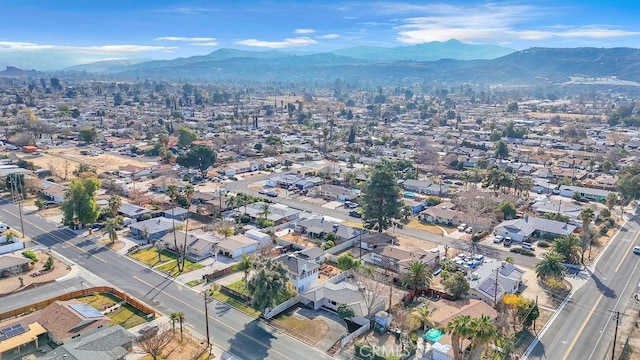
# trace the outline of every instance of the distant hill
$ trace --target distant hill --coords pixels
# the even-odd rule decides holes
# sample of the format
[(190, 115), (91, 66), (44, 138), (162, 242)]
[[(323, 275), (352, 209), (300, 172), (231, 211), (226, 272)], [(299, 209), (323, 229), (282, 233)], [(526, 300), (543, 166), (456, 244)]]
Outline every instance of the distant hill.
[(143, 62), (147, 62), (151, 60), (148, 59), (122, 59), (118, 60), (108, 60), (96, 62), (85, 64), (77, 65), (65, 68), (63, 71), (70, 71), (74, 72), (76, 71), (92, 73), (111, 73), (121, 71), (128, 66)]
[(411, 46), (383, 47), (362, 46), (333, 51), (334, 54), (366, 60), (373, 62), (416, 61), (434, 61), (442, 59), (473, 60), (482, 59), (491, 59), (503, 56), (514, 52), (515, 50), (508, 48), (490, 45), (475, 45), (465, 44), (456, 40), (450, 40), (445, 42), (433, 42)]
[(11, 66), (7, 66), (5, 70), (1, 71), (0, 72), (0, 77), (19, 77), (34, 76), (38, 74), (38, 72), (34, 70), (26, 70), (20, 69), (16, 67)]

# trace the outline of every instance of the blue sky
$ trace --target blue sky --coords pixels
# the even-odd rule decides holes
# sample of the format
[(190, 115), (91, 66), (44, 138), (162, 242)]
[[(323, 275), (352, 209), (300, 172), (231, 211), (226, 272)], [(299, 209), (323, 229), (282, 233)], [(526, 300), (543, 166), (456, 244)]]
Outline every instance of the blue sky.
[(534, 47), (573, 47), (582, 46), (613, 47), (617, 46), (640, 47), (640, 23), (635, 20), (640, 14), (640, 6), (637, 1), (596, 1), (592, 0), (546, 1), (498, 1), (488, 2), (466, 1), (341, 1), (293, 0), (269, 1), (237, 0), (233, 1), (101, 0), (0, 0), (0, 52), (27, 52), (58, 51), (73, 55), (78, 62), (120, 58), (171, 58), (209, 53), (220, 48), (234, 48), (250, 50), (282, 50), (318, 52), (362, 45), (385, 46), (413, 45), (427, 42), (454, 39), (473, 44), (494, 44), (519, 49)]

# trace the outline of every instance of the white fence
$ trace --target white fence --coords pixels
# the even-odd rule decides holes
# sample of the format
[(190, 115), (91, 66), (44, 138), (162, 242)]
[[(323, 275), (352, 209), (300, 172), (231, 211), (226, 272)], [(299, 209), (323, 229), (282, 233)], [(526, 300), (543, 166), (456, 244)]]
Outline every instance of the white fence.
[(297, 296), (293, 297), (290, 299), (278, 305), (274, 308), (265, 313), (264, 316), (267, 320), (272, 318), (296, 304), (300, 301), (300, 298), (298, 294)]
[(350, 240), (344, 242), (344, 243), (337, 245), (325, 251), (325, 253), (334, 255), (350, 248), (357, 245), (359, 240), (358, 238)]
[(370, 329), (370, 322), (366, 322), (366, 323), (355, 331), (347, 335), (343, 338), (341, 340), (341, 347), (344, 347), (357, 337), (364, 334), (365, 333)]

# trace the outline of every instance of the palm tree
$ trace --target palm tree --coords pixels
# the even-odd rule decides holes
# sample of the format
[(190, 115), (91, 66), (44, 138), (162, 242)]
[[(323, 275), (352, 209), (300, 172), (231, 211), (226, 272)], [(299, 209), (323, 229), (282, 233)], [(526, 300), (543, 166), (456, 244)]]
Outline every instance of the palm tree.
[(178, 320), (180, 328), (181, 342), (183, 339), (183, 325), (185, 318), (184, 313), (182, 312), (178, 312), (177, 315)]
[(426, 287), (430, 285), (433, 275), (429, 267), (425, 262), (418, 260), (412, 260), (408, 265), (402, 277), (402, 282), (403, 286), (414, 289)]
[(111, 195), (108, 201), (108, 207), (111, 212), (113, 217), (116, 217), (120, 208), (121, 204), (121, 197), (115, 194), (114, 194), (112, 195)]
[(425, 301), (424, 306), (414, 308), (410, 315), (414, 316), (423, 326), (423, 330), (426, 332), (428, 327), (432, 326), (433, 322), (430, 319), (432, 315), (438, 308), (429, 308), (429, 303)]
[(172, 330), (174, 334), (175, 332), (175, 325), (179, 320), (179, 316), (177, 312), (172, 312), (169, 317), (172, 323)]
[(584, 255), (588, 246), (590, 245), (591, 241), (591, 236), (589, 226), (591, 222), (595, 216), (593, 209), (589, 208), (584, 208), (580, 213), (578, 217), (582, 222), (582, 231), (581, 229), (582, 244), (581, 263), (584, 264)]
[(115, 243), (118, 239), (118, 234), (117, 232), (120, 228), (120, 224), (117, 218), (109, 218), (105, 220), (104, 224), (103, 233), (108, 235), (109, 239), (111, 243)]
[(565, 262), (573, 264), (576, 264), (580, 262), (581, 242), (573, 235), (567, 235), (555, 239), (552, 244), (552, 248), (554, 251), (562, 256)]
[(550, 278), (554, 278), (558, 279), (563, 277), (566, 273), (567, 269), (562, 263), (563, 259), (563, 256), (553, 251), (543, 254), (543, 258), (536, 266), (536, 274), (538, 278), (544, 280)]
[(188, 233), (189, 213), (192, 199), (195, 193), (195, 191), (192, 185), (188, 183), (184, 189), (183, 194), (186, 199), (187, 203), (187, 213), (185, 221), (185, 228), (184, 235), (185, 239), (182, 248), (179, 252), (178, 262), (177, 260), (178, 271), (180, 272), (184, 269), (185, 259), (185, 254), (186, 250)]
[(497, 326), (489, 316), (482, 314), (480, 318), (473, 318), (471, 321), (471, 330), (473, 338), (472, 340), (473, 346), (470, 355), (470, 359), (480, 359), (483, 351), (487, 343), (496, 338), (498, 331)]
[(243, 254), (241, 259), (236, 266), (237, 270), (243, 271), (243, 279), (246, 285), (246, 282), (249, 274), (254, 265), (254, 259), (253, 255), (251, 255)]
[[(175, 219), (174, 214), (175, 202), (176, 200), (179, 195), (179, 191), (176, 185), (175, 184), (171, 184), (167, 186), (167, 193), (171, 201), (172, 209), (172, 225), (174, 241), (174, 252), (176, 252), (179, 256), (179, 248), (177, 242), (176, 230), (175, 225)], [(179, 264), (179, 260), (177, 263)]]
[(452, 344), (452, 348), (454, 355), (454, 360), (464, 360), (464, 354), (462, 346), (465, 339), (471, 335), (472, 331), (471, 317), (467, 315), (458, 315), (453, 318), (446, 326), (446, 331), (451, 334)]
[(264, 203), (260, 205), (260, 211), (258, 214), (260, 217), (261, 215), (264, 220), (267, 220), (268, 217), (271, 213), (270, 209), (270, 205), (268, 203)]

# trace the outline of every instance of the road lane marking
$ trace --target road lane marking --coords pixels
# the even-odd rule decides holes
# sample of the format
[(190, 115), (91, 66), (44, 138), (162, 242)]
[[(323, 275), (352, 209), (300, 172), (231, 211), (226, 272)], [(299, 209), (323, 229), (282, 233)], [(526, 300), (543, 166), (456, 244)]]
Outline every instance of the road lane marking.
[[(601, 294), (582, 324), (576, 334), (569, 346), (562, 359), (562, 360), (566, 360), (570, 354), (571, 351), (575, 345), (587, 324), (590, 319), (597, 308), (600, 302), (604, 296), (604, 294)], [(627, 249), (625, 254), (628, 254), (631, 250), (640, 235), (640, 231), (634, 238)], [(618, 265), (615, 270), (615, 273), (618, 273), (618, 271), (624, 262), (625, 261), (620, 261)], [(629, 277), (627, 283), (622, 291), (626, 290), (626, 288), (631, 277)], [(613, 315), (612, 313), (606, 323), (605, 328), (609, 321)], [(619, 302), (622, 294), (620, 294), (618, 301)], [(601, 336), (596, 345), (600, 342)]]
[[(251, 340), (260, 345), (268, 351), (272, 351), (285, 359), (289, 359), (294, 360), (291, 358), (286, 356), (278, 351), (267, 345), (258, 339), (254, 337), (244, 333), (228, 324), (219, 320), (220, 319), (215, 318), (210, 315), (209, 318), (215, 322), (222, 325), (226, 327), (237, 334), (239, 334)], [(176, 297), (166, 292), (159, 290), (161, 292), (166, 296), (170, 297), (176, 301), (183, 304), (192, 309), (198, 313), (204, 316), (204, 311), (191, 305)], [(132, 276), (132, 278), (144, 284), (149, 287), (153, 290), (157, 289), (157, 285), (153, 285), (143, 280), (136, 276)], [(229, 351), (229, 349), (226, 350)]]
[[(31, 226), (40, 230), (43, 232), (42, 236), (50, 236), (50, 237), (61, 241), (60, 245), (61, 244), (64, 248), (64, 245), (70, 246), (75, 248), (82, 253), (90, 257), (96, 258), (98, 260), (106, 264), (108, 262), (96, 255), (90, 253), (74, 244), (69, 242), (72, 239), (66, 240), (58, 236), (53, 234), (45, 229), (28, 220), (23, 218), (23, 222), (31, 225)], [(16, 215), (8, 211), (4, 208), (2, 208), (2, 212), (3, 211), (7, 213), (16, 217)], [(31, 241), (37, 242), (37, 241), (30, 237)], [(77, 235), (74, 237), (78, 237)]]

